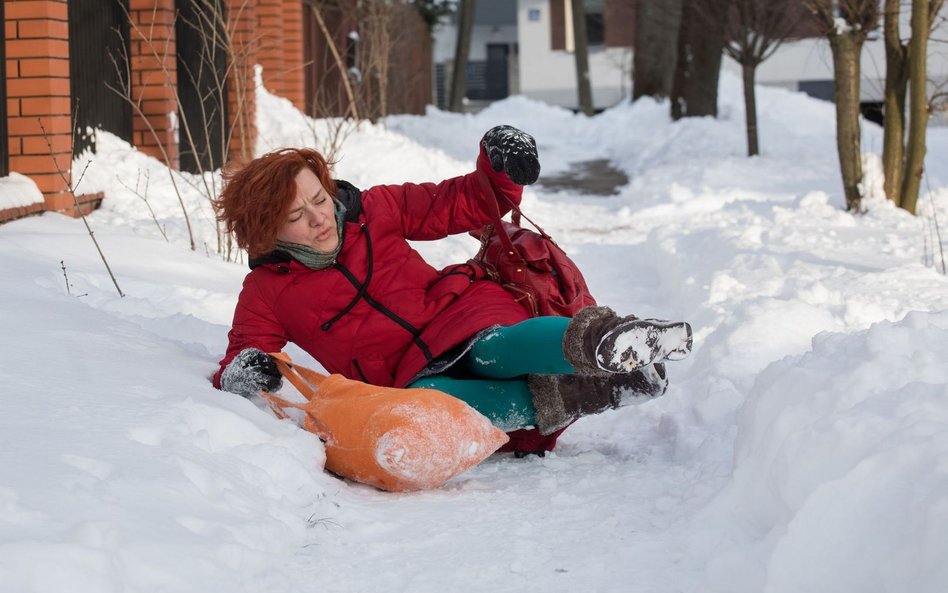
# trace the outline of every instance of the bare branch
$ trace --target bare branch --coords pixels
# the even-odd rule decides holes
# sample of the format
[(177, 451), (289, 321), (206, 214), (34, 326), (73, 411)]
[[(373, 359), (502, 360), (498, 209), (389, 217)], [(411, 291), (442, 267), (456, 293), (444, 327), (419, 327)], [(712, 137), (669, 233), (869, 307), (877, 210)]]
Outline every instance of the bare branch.
[(349, 110), (353, 118), (359, 120), (360, 118), (353, 90), (347, 75), (347, 69), (336, 44), (327, 26), (323, 17), (322, 12), (315, 2), (306, 2), (309, 6), (326, 41), (327, 45), (340, 72), (343, 86), (347, 95), (349, 104)]
[(76, 195), (75, 190), (84, 177), (86, 171), (91, 163), (87, 161), (85, 166), (82, 171), (76, 184), (72, 185), (63, 169), (56, 158), (56, 154), (53, 149), (50, 138), (44, 126), (41, 118), (37, 118), (41, 131), (57, 172), (67, 188), (67, 190), (73, 200), (74, 206), (95, 246), (98, 253), (120, 297), (126, 296), (121, 290), (104, 254), (84, 213)]

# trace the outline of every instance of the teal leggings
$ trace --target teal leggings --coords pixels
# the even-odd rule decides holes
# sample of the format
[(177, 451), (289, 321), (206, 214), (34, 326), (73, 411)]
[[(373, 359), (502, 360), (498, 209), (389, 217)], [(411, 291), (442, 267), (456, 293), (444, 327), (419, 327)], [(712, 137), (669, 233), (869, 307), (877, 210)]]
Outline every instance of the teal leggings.
[(412, 383), (408, 387), (437, 389), (460, 399), (488, 418), (497, 427), (507, 432), (535, 425), (535, 410), (525, 376), (529, 374), (571, 374), (575, 369), (565, 360), (562, 347), (563, 336), (570, 319), (562, 317), (536, 317), (511, 326), (499, 328), (476, 341), (468, 352), (457, 363), (476, 378), (462, 379), (441, 375), (425, 377)]

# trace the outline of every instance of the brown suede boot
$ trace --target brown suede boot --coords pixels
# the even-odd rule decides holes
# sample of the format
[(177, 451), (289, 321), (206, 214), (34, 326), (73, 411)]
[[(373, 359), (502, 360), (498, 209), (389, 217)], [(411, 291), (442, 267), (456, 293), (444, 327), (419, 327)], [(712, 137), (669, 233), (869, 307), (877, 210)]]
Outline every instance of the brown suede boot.
[(674, 322), (652, 319), (639, 319), (634, 316), (619, 317), (611, 308), (600, 306), (585, 308), (572, 318), (564, 334), (563, 347), (566, 360), (581, 374), (594, 375), (608, 373), (627, 373), (654, 362), (665, 360), (680, 360), (690, 353), (693, 341), (691, 326), (685, 322)]
[(628, 373), (601, 375), (564, 375), (540, 374), (528, 376), (528, 383), (533, 399), (537, 427), (541, 434), (549, 434), (566, 426), (580, 417), (600, 413), (607, 410), (648, 401), (664, 394), (668, 383), (663, 365), (659, 363)]

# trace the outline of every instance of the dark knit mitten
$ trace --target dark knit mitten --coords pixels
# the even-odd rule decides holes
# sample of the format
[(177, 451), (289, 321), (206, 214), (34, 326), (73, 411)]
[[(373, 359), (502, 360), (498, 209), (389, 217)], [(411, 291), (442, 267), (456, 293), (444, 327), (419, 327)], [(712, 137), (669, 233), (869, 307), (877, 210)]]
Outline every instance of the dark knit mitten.
[(501, 125), (490, 129), (483, 137), (482, 144), (494, 170), (505, 172), (510, 180), (519, 185), (529, 185), (535, 183), (539, 177), (540, 167), (535, 139), (530, 135), (518, 129), (508, 125)]
[(282, 377), (271, 357), (259, 349), (249, 348), (241, 351), (225, 368), (221, 376), (221, 386), (222, 390), (248, 397), (258, 394), (261, 390), (270, 391), (277, 391), (282, 385)]

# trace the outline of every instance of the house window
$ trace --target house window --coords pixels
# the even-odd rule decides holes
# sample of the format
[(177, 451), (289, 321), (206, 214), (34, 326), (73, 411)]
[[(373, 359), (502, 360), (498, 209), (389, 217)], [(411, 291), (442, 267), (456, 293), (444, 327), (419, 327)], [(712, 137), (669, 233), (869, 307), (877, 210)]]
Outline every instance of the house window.
[[(604, 45), (604, 22), (603, 18), (604, 0), (582, 0), (585, 11), (585, 17), (588, 47)], [(565, 51), (572, 52), (575, 48), (571, 0), (562, 0), (565, 19)]]
[(604, 29), (603, 10), (604, 0), (584, 0), (584, 4), (586, 15), (586, 21), (587, 39), (590, 46), (604, 45)]

